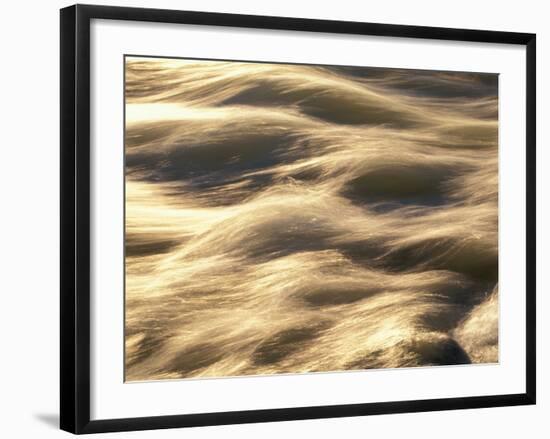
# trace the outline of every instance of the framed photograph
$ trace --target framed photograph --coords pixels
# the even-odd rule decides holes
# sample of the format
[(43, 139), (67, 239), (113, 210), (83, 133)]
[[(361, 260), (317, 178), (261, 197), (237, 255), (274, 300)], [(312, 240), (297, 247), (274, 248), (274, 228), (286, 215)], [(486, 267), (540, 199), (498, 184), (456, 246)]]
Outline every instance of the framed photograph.
[(76, 5), (61, 10), (61, 428), (74, 433), (86, 433), (535, 404), (535, 38), (534, 34), (165, 10)]

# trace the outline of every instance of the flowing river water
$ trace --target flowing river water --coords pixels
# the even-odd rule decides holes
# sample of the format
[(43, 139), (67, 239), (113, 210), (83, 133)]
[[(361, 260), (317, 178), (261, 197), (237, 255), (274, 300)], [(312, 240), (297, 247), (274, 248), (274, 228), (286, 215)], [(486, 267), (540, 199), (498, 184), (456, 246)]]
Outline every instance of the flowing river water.
[(498, 76), (489, 74), (440, 72), (354, 67), (315, 66), (128, 57), (126, 61), (126, 128), (125, 139), (126, 215), (125, 369), (127, 381), (256, 375), (498, 362)]

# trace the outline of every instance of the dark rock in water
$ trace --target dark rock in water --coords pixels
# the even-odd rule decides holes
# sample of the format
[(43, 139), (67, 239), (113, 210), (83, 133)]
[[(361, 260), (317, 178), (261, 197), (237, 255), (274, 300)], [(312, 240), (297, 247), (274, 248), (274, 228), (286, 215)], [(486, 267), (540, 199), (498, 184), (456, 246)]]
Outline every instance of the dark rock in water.
[(431, 365), (448, 365), (467, 364), (471, 363), (469, 356), (455, 340), (451, 338), (449, 338), (444, 341), (438, 341), (434, 343), (428, 343), (424, 342), (413, 346), (419, 356), (420, 364)]

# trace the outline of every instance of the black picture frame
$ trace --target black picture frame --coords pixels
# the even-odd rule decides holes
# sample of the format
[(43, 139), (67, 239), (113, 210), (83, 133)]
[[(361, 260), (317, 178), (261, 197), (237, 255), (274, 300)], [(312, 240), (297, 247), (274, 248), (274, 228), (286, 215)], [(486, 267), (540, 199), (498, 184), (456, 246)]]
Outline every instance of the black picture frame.
[[(60, 427), (75, 434), (276, 421), (413, 412), (536, 404), (535, 245), (535, 230), (536, 58), (536, 35), (528, 33), (520, 33), (306, 19), (118, 7), (74, 5), (60, 11), (61, 150), (60, 154), (61, 176), (61, 244), (61, 280)], [(522, 45), (526, 47), (526, 157), (527, 161), (526, 228), (526, 323), (526, 392), (518, 394), (323, 406), (212, 413), (188, 414), (120, 419), (90, 420), (90, 146), (90, 23), (91, 19), (121, 20), (315, 32), (462, 41)]]

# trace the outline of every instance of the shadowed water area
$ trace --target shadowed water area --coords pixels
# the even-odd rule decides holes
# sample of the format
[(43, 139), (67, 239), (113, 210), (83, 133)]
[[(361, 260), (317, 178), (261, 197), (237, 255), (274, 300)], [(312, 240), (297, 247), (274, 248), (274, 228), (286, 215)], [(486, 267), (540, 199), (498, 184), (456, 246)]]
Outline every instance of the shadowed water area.
[(125, 368), (127, 381), (294, 373), (498, 362), (498, 80), (497, 75), (354, 67), (338, 67), (137, 58), (126, 58), (126, 267)]

